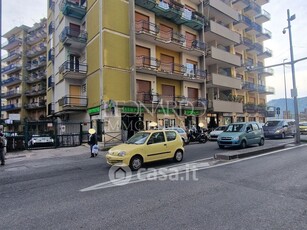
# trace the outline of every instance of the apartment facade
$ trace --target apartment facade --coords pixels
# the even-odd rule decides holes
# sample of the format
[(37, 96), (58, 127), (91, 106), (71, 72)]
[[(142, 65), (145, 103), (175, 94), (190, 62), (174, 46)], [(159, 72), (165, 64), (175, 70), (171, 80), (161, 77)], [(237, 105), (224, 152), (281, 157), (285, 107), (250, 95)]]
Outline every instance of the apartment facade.
[(1, 61), (4, 66), (2, 69), (2, 93), (1, 98), (5, 100), (2, 110), (4, 113), (4, 120), (13, 117), (19, 119), (15, 122), (34, 121), (46, 119), (46, 36), (47, 38), (46, 29), (46, 19), (42, 19), (39, 23), (35, 23), (32, 27), (22, 26), (14, 28), (2, 36), (8, 40), (1, 47), (8, 53), (3, 56)]
[(258, 120), (263, 123), (265, 116), (266, 95), (274, 90), (265, 86), (265, 77), (273, 74), (260, 67), (264, 65), (264, 59), (272, 54), (263, 47), (263, 42), (270, 37), (261, 25), (269, 19), (269, 14), (260, 7), (269, 1), (264, 0), (252, 1), (248, 0), (234, 1), (210, 0), (205, 1), (195, 0), (135, 0), (131, 1), (115, 0), (63, 0), (53, 1), (49, 0), (48, 27), (53, 28), (48, 34), (48, 51), (54, 55), (48, 62), (48, 89), (47, 93), (48, 115), (71, 120), (93, 120), (94, 126), (103, 123), (103, 131), (119, 133), (125, 130), (128, 136), (140, 129), (148, 129), (154, 122), (160, 127), (176, 126), (189, 127), (203, 123), (208, 128), (236, 121)]

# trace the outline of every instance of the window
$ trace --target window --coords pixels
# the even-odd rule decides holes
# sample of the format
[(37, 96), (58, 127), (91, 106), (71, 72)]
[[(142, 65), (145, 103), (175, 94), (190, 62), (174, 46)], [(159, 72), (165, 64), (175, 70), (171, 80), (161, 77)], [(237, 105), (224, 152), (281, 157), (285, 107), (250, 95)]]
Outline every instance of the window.
[(259, 128), (257, 124), (255, 122), (253, 125), (252, 123), (253, 130), (259, 130)]
[(158, 133), (153, 133), (149, 140), (149, 142), (154, 144), (159, 143), (165, 142), (164, 132), (163, 134), (163, 132), (156, 132)]
[(176, 132), (172, 131), (166, 131), (167, 142), (168, 141), (172, 141), (176, 139)]

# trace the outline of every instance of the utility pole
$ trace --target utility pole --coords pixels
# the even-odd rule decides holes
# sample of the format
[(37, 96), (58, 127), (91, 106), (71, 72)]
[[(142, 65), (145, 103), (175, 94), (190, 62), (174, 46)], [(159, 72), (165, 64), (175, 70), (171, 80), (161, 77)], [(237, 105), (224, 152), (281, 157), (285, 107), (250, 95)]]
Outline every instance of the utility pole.
[[(285, 64), (283, 65), (284, 77), (284, 82), (285, 92), (285, 96), (286, 110), (286, 119), (288, 119), (288, 113), (287, 98), (287, 88), (286, 79), (285, 68)], [(284, 59), (283, 60), (283, 64), (285, 61), (286, 60), (288, 59), (286, 58)]]

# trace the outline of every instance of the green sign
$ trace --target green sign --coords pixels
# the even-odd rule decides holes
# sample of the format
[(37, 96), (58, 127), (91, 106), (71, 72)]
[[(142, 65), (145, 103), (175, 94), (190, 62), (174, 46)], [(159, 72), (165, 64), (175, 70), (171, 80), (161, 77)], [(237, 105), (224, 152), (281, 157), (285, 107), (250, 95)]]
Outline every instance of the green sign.
[(173, 114), (174, 113), (173, 109), (163, 108), (159, 108), (158, 110), (157, 108), (157, 113), (162, 114)]
[(144, 108), (132, 107), (122, 107), (121, 111), (124, 113), (142, 113), (144, 112)]
[(99, 113), (100, 111), (100, 107), (98, 107), (100, 106), (88, 109), (88, 112), (90, 115)]
[(191, 116), (197, 116), (201, 114), (201, 111), (199, 110), (184, 110), (184, 115)]

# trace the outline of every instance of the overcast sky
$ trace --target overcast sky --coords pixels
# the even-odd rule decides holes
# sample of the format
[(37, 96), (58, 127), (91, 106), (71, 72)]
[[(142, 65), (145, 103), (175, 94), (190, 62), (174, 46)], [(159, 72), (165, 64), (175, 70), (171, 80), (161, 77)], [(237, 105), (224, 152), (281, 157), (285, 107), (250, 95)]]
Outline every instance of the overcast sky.
[[(292, 36), (295, 60), (302, 58), (307, 57), (307, 21), (306, 17), (307, 7), (307, 0), (270, 0), (269, 4), (264, 4), (263, 8), (271, 14), (271, 21), (264, 23), (262, 26), (272, 32), (272, 39), (265, 42), (264, 46), (272, 50), (273, 52), (273, 57), (266, 60), (265, 65), (270, 65), (282, 63), (285, 58), (290, 59), (289, 37), (288, 30), (286, 34), (282, 33), (283, 28), (287, 27), (287, 9), (290, 9), (290, 13), (296, 15), (296, 19), (291, 22), (292, 28)], [(47, 16), (47, 0), (2, 0), (2, 33), (4, 34), (12, 28), (16, 26), (24, 25), (31, 26), (42, 18)], [(267, 77), (267, 85), (275, 88), (275, 95), (268, 96), (268, 100), (276, 98), (283, 98), (285, 95), (284, 80), (283, 67), (276, 67), (274, 70), (274, 76), (270, 77)], [(298, 90), (298, 97), (307, 97), (307, 60), (295, 63), (296, 77), (296, 83)], [(292, 82), (291, 67), (286, 65), (287, 91), (287, 96), (290, 97), (290, 90), (292, 87)]]

